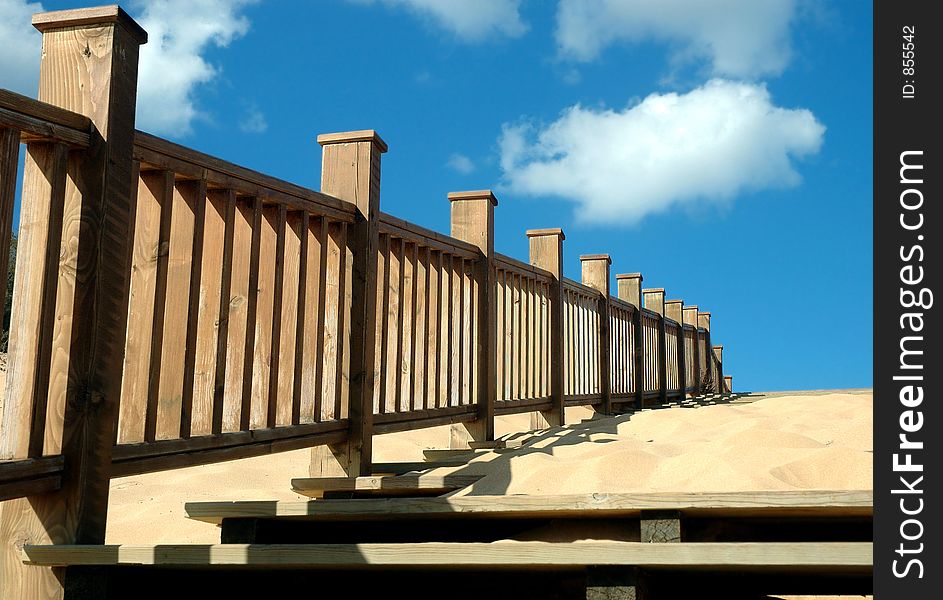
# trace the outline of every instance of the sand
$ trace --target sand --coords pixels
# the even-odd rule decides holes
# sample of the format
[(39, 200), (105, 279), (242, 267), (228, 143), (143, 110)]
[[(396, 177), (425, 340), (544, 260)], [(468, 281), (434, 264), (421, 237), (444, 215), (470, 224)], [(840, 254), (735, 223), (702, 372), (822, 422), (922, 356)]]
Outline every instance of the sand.
[[(521, 450), (486, 454), (463, 467), (442, 470), (484, 474), (476, 484), (454, 494), (555, 494), (605, 492), (683, 492), (788, 490), (798, 489), (843, 490), (872, 489), (872, 394), (865, 392), (771, 397), (747, 404), (722, 404), (692, 408), (665, 408), (606, 419), (586, 409), (568, 410), (568, 418), (578, 424), (537, 433)], [(219, 530), (214, 526), (187, 520), (183, 515), (183, 502), (206, 500), (277, 500), (302, 499), (288, 489), (290, 478), (307, 475), (309, 451), (303, 450), (271, 456), (116, 479), (112, 482), (107, 543), (218, 543)], [(422, 460), (422, 449), (447, 447), (449, 432), (447, 427), (378, 436), (375, 440), (375, 461)], [(528, 428), (529, 415), (500, 417), (495, 425), (499, 436)]]

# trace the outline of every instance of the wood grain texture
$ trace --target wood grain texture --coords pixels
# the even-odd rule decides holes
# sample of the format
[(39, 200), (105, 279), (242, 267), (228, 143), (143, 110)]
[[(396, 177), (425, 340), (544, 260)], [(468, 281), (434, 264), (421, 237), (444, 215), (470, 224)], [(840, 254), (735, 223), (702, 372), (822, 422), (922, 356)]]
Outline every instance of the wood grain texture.
[[(252, 268), (252, 257), (254, 214), (255, 198), (238, 198), (233, 215), (233, 246), (231, 262), (229, 268), (231, 282), (227, 310), (227, 342), (225, 360), (225, 379), (223, 385), (223, 403), (221, 432), (230, 432), (242, 430), (243, 401), (246, 372), (245, 368), (247, 340), (250, 324), (249, 317), (250, 299), (254, 294), (250, 294), (250, 272)], [(254, 318), (251, 325), (254, 330)]]
[(346, 566), (363, 568), (369, 565), (426, 566), (529, 566), (533, 567), (611, 565), (630, 565), (642, 567), (683, 567), (704, 570), (733, 571), (749, 567), (777, 567), (794, 571), (844, 567), (870, 573), (873, 560), (872, 543), (858, 542), (780, 543), (701, 543), (651, 544), (636, 542), (590, 542), (568, 543), (527, 542), (461, 543), (433, 542), (416, 544), (294, 545), (260, 544), (129, 546), (26, 546), (21, 557), (27, 564), (54, 566), (79, 565), (156, 565), (171, 566), (238, 565), (252, 567), (292, 566), (309, 568)]
[(386, 519), (448, 516), (454, 518), (478, 516), (526, 516), (537, 517), (579, 515), (610, 515), (637, 516), (641, 510), (678, 510), (691, 515), (724, 515), (811, 516), (816, 515), (849, 516), (867, 516), (873, 514), (873, 493), (869, 491), (814, 491), (803, 490), (778, 492), (593, 494), (549, 496), (468, 496), (387, 500), (379, 500), (250, 502), (192, 502), (184, 504), (188, 518), (218, 524), (222, 518), (251, 517), (285, 517), (321, 520), (380, 518)]
[(324, 492), (339, 491), (361, 492), (374, 491), (388, 493), (400, 493), (431, 492), (444, 493), (457, 490), (473, 484), (480, 479), (481, 475), (410, 475), (388, 476), (368, 476), (348, 478), (296, 478), (291, 480), (292, 490), (300, 494), (315, 498), (323, 497)]
[(158, 264), (161, 253), (160, 236), (161, 208), (170, 196), (170, 190), (165, 187), (168, 178), (161, 172), (140, 173), (137, 185), (137, 201), (132, 255), (129, 312), (119, 419), (118, 443), (144, 442), (149, 383), (151, 344), (155, 312), (155, 297), (157, 288)]
[(191, 181), (174, 182), (166, 277), (165, 308), (162, 315), (163, 333), (159, 359), (160, 363), (158, 388), (155, 439), (171, 439), (180, 437), (183, 402), (190, 295), (191, 272), (194, 256), (194, 237), (198, 204), (205, 202)]
[[(78, 233), (74, 299), (61, 448), (67, 465), (59, 492), (4, 503), (0, 509), (0, 598), (60, 598), (63, 594), (62, 582), (50, 569), (24, 569), (16, 556), (16, 546), (25, 542), (99, 544), (104, 542), (111, 451), (116, 436), (129, 298), (129, 254), (132, 246), (133, 184), (132, 144), (139, 38), (122, 23), (112, 23), (47, 30), (43, 36), (43, 51), (40, 69), (39, 100), (86, 116), (94, 123), (97, 136), (85, 155), (81, 171), (72, 178), (82, 194), (81, 224)], [(37, 382), (23, 380), (23, 363), (13, 351), (8, 379), (29, 388)], [(42, 262), (41, 255), (23, 251), (20, 256), (35, 268), (25, 268), (24, 276), (33, 281)], [(23, 216), (27, 222), (37, 212), (29, 207), (33, 183), (25, 183)], [(18, 302), (40, 305), (38, 291), (22, 293)], [(14, 320), (27, 320), (26, 330), (37, 327), (24, 310), (14, 308)], [(21, 360), (37, 349), (33, 346), (20, 351)], [(16, 343), (23, 347), (25, 335)]]
[[(207, 192), (202, 225), (202, 246), (200, 276), (193, 292), (196, 297), (196, 314), (190, 314), (195, 323), (193, 343), (194, 352), (192, 382), (190, 435), (208, 435), (214, 432), (214, 406), (216, 394), (217, 354), (220, 349), (220, 326), (223, 321), (221, 309), (229, 304), (221, 301), (224, 296), (224, 272), (229, 266), (229, 261), (225, 260), (227, 248), (227, 221), (232, 193), (227, 190), (212, 190)], [(232, 248), (230, 243), (229, 252), (231, 257)], [(225, 351), (226, 343), (221, 349)], [(229, 295), (226, 289), (225, 298)]]

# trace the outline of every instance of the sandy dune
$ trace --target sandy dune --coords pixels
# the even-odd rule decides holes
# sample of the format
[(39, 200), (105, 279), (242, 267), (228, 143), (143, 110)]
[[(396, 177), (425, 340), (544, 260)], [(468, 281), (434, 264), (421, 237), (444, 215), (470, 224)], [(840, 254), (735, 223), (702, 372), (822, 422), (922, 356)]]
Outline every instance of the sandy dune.
[[(477, 484), (456, 494), (554, 494), (594, 492), (787, 490), (792, 489), (872, 489), (872, 394), (867, 392), (775, 396), (748, 403), (654, 410), (602, 419), (586, 408), (568, 412), (568, 420), (578, 424), (541, 432), (518, 451), (486, 454), (463, 467), (447, 469), (485, 475)], [(268, 500), (301, 498), (289, 490), (289, 479), (307, 474), (309, 450), (113, 480), (107, 543), (218, 543), (219, 530), (210, 525), (190, 521), (183, 517), (183, 502), (194, 500)], [(422, 449), (448, 447), (448, 427), (378, 436), (375, 441), (375, 461), (422, 460)], [(498, 418), (497, 435), (524, 430), (529, 424), (528, 414)]]

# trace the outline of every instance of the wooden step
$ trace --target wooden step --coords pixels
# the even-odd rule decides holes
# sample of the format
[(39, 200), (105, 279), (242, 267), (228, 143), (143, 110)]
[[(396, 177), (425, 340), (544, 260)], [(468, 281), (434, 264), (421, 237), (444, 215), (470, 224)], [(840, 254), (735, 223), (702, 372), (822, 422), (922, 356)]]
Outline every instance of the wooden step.
[(494, 517), (539, 518), (564, 516), (597, 517), (638, 516), (642, 510), (672, 510), (687, 515), (749, 517), (753, 516), (774, 517), (786, 516), (803, 517), (870, 517), (873, 513), (873, 493), (869, 491), (814, 491), (799, 490), (778, 492), (607, 494), (592, 494), (545, 496), (469, 496), (418, 498), (288, 501), (189, 502), (185, 504), (185, 513), (192, 519), (218, 524), (225, 518), (286, 518), (310, 520), (341, 520)]
[(300, 494), (315, 498), (321, 497), (327, 492), (383, 493), (385, 495), (406, 495), (419, 493), (428, 494), (442, 494), (472, 485), (482, 477), (481, 475), (467, 475), (455, 474), (442, 476), (436, 475), (410, 475), (321, 478), (296, 478), (291, 480), (292, 490)]
[(474, 450), (483, 449), (495, 450), (496, 449), (512, 449), (521, 448), (532, 436), (527, 435), (513, 438), (487, 441), (469, 441), (469, 447)]
[(426, 461), (433, 462), (464, 459), (467, 462), (476, 457), (486, 454), (490, 450), (478, 450), (468, 448), (464, 449), (427, 449), (423, 450), (423, 456)]
[(371, 468), (373, 475), (401, 475), (414, 472), (420, 472), (436, 468), (445, 467), (458, 467), (466, 465), (469, 461), (467, 458), (460, 457), (433, 461), (425, 461), (395, 462), (373, 463)]
[(496, 542), (486, 543), (326, 544), (269, 545), (231, 544), (201, 545), (25, 545), (21, 558), (27, 564), (51, 567), (80, 566), (150, 565), (199, 567), (228, 565), (252, 568), (289, 567), (318, 568), (400, 566), (459, 566), (545, 568), (602, 565), (629, 565), (643, 567), (675, 567), (693, 570), (734, 571), (749, 568), (763, 568), (802, 572), (826, 568), (868, 573), (872, 568), (872, 546), (871, 542), (763, 543), (681, 543), (659, 544), (632, 542), (586, 542), (564, 543), (532, 542)]

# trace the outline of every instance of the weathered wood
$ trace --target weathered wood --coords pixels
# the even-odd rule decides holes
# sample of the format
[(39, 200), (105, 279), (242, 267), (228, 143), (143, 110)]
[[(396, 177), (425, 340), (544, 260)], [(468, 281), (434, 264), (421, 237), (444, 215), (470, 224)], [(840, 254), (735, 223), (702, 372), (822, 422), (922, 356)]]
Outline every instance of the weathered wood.
[[(469, 441), (486, 441), (494, 438), (494, 408), (497, 395), (496, 369), (497, 359), (495, 288), (494, 245), (494, 209), (497, 205), (497, 200), (490, 190), (465, 192), (453, 192), (448, 195), (451, 211), (451, 236), (474, 245), (481, 251), (473, 264), (473, 272), (466, 277), (463, 269), (459, 272), (464, 296), (458, 316), (464, 321), (460, 344), (465, 355), (459, 358), (460, 385), (459, 397), (468, 398), (468, 402), (478, 404), (478, 418), (475, 422), (452, 425), (450, 447), (467, 449)], [(464, 314), (472, 301), (471, 284), (477, 281), (477, 293), (474, 300), (478, 310), (477, 314)], [(473, 321), (477, 327), (473, 335), (469, 321)], [(470, 397), (472, 391), (477, 391), (475, 399)], [(471, 365), (479, 367), (473, 373)], [(471, 342), (477, 338), (477, 345)]]
[(592, 565), (586, 569), (586, 600), (645, 600), (652, 597), (648, 594), (648, 587), (645, 574), (642, 570), (634, 566), (621, 566), (617, 567)]
[(869, 516), (873, 514), (873, 491), (807, 491), (776, 492), (588, 494), (549, 496), (469, 496), (417, 499), (399, 499), (394, 502), (372, 500), (301, 502), (293, 501), (271, 502), (193, 502), (184, 504), (188, 518), (218, 524), (222, 518), (258, 517), (263, 518), (286, 517), (316, 520), (423, 518), (433, 518), (448, 515), (458, 518), (477, 515), (534, 517), (602, 515), (636, 517), (644, 510), (677, 510), (688, 516), (758, 516), (775, 517), (798, 516)]
[[(132, 149), (138, 50), (147, 37), (119, 7), (115, 6), (95, 11), (74, 12), (67, 23), (53, 16), (36, 20), (44, 34), (38, 100), (89, 116), (97, 133), (78, 171), (70, 178), (82, 194), (82, 215), (77, 239), (68, 240), (77, 249), (74, 304), (61, 444), (68, 468), (64, 472), (60, 491), (5, 503), (0, 510), (0, 598), (62, 598), (63, 582), (48, 569), (24, 569), (15, 548), (22, 543), (104, 543), (111, 451), (116, 435), (129, 297), (128, 257), (132, 246)], [(17, 275), (19, 303), (39, 303), (41, 255), (21, 247), (18, 258), (34, 266)], [(37, 346), (25, 347), (26, 338), (11, 339), (10, 381), (8, 391), (36, 386), (36, 381), (24, 382), (24, 360), (30, 360)], [(23, 213), (26, 222), (34, 211), (33, 183), (25, 183)], [(40, 315), (33, 320), (21, 309), (14, 308), (14, 322), (25, 321), (24, 327), (36, 328)], [(76, 15), (86, 15), (87, 21), (75, 21)], [(23, 180), (31, 182), (35, 176), (27, 173)], [(24, 292), (24, 287), (38, 288), (33, 292)], [(36, 165), (26, 169), (37, 174)]]
[(582, 271), (582, 283), (598, 291), (601, 295), (598, 301), (598, 328), (599, 334), (596, 346), (598, 359), (598, 373), (599, 393), (602, 399), (602, 412), (612, 415), (611, 388), (610, 378), (612, 359), (610, 352), (610, 307), (609, 303), (610, 291), (610, 270), (611, 260), (608, 254), (580, 255)]
[(681, 512), (677, 510), (642, 510), (640, 516), (640, 541), (646, 543), (678, 543), (682, 541), (681, 520)]
[(422, 492), (427, 494), (436, 493), (442, 494), (464, 488), (477, 482), (482, 476), (457, 474), (443, 475), (420, 475), (376, 476), (337, 478), (296, 478), (291, 480), (292, 491), (309, 497), (320, 498), (327, 492), (381, 492), (385, 494), (401, 494), (405, 495)]
[(529, 242), (530, 263), (534, 266), (550, 273), (548, 296), (549, 329), (548, 368), (549, 372), (548, 393), (554, 407), (549, 411), (532, 413), (531, 428), (538, 429), (564, 425), (564, 370), (565, 366), (564, 345), (564, 302), (562, 284), (563, 243), (565, 236), (562, 229), (537, 229), (526, 231)]
[(258, 394), (258, 378), (255, 365), (256, 353), (256, 343), (255, 339), (260, 327), (258, 317), (258, 303), (262, 257), (261, 248), (265, 224), (261, 197), (253, 197), (251, 204), (251, 242), (249, 246), (249, 254), (246, 323), (245, 332), (241, 382), (242, 386), (239, 430), (250, 430), (254, 419), (258, 420), (260, 409), (254, 407), (254, 396)]
[[(199, 401), (195, 414), (193, 405), (200, 310), (203, 275), (203, 260), (206, 218), (208, 200), (205, 180), (201, 179), (190, 183), (187, 187), (187, 193), (192, 195), (194, 221), (192, 235), (192, 250), (185, 336), (185, 348), (183, 366), (183, 382), (180, 423), (178, 435), (183, 438), (190, 437), (195, 425), (199, 434), (210, 431), (211, 425), (211, 402), (204, 398)], [(212, 275), (207, 274), (206, 278), (212, 281)]]
[(869, 573), (872, 567), (872, 544), (859, 542), (785, 543), (728, 543), (650, 544), (634, 542), (601, 542), (557, 543), (529, 542), (382, 544), (293, 544), (242, 544), (131, 546), (26, 545), (21, 556), (26, 564), (52, 566), (81, 565), (145, 565), (182, 566), (237, 565), (258, 568), (277, 566), (329, 567), (402, 566), (445, 566), (470, 565), (500, 567), (515, 566), (552, 567), (607, 565), (626, 565), (644, 567), (685, 567), (714, 570), (735, 571), (750, 567), (776, 567), (799, 571), (826, 568), (842, 568)]
[(380, 157), (388, 147), (374, 131), (318, 136), (323, 149), (321, 190), (325, 193), (353, 203), (357, 211), (352, 231), (350, 248), (353, 252), (351, 264), (349, 361), (346, 368), (349, 374), (349, 396), (348, 407), (349, 437), (345, 445), (318, 449), (312, 452), (311, 475), (333, 475), (342, 469), (348, 477), (369, 474), (372, 461), (372, 429), (377, 302), (377, 254), (379, 246), (380, 180)]

